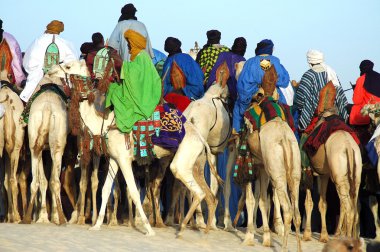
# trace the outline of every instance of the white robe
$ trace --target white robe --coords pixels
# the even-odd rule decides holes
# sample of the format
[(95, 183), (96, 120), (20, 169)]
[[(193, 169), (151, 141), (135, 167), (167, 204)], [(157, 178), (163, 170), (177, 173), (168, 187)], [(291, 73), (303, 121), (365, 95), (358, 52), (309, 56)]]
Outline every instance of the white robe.
[[(38, 84), (43, 77), (43, 73), (44, 61), (45, 53), (48, 46), (53, 40), (53, 34), (43, 34), (32, 43), (26, 51), (24, 56), (23, 63), (24, 68), (28, 75), (25, 87), (23, 91), (21, 92), (20, 97), (23, 101), (27, 102), (30, 98), (34, 92)], [(55, 34), (55, 42), (59, 49), (59, 53), (60, 57), (59, 62), (66, 63), (78, 59), (78, 56), (72, 44)]]

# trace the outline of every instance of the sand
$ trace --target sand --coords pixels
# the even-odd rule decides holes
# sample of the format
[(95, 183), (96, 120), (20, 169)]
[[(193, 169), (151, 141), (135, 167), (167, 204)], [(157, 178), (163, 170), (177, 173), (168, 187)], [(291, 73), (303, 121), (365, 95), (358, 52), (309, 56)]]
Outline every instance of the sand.
[[(147, 237), (142, 233), (143, 229), (139, 227), (136, 229), (125, 226), (117, 226), (109, 227), (104, 225), (101, 231), (88, 231), (89, 225), (80, 226), (74, 225), (57, 226), (53, 224), (33, 224), (29, 225), (0, 223), (0, 252), (11, 251), (111, 251), (162, 251), (166, 252), (175, 251), (185, 252), (190, 251), (246, 251), (281, 251), (281, 239), (273, 233), (272, 242), (273, 247), (264, 247), (260, 245), (262, 238), (260, 234), (260, 228), (255, 236), (256, 242), (256, 246), (246, 246), (241, 244), (244, 238), (244, 234), (241, 230), (234, 233), (222, 231), (210, 231), (209, 235), (201, 231), (192, 230), (190, 229), (186, 230), (181, 238), (176, 238), (176, 229), (172, 227), (161, 229), (155, 228), (156, 235), (152, 237)], [(312, 241), (306, 242), (302, 242), (302, 247), (303, 251), (321, 251), (324, 245), (318, 242), (319, 234), (315, 234)], [(296, 251), (296, 240), (294, 234), (291, 234), (289, 238), (289, 251)]]

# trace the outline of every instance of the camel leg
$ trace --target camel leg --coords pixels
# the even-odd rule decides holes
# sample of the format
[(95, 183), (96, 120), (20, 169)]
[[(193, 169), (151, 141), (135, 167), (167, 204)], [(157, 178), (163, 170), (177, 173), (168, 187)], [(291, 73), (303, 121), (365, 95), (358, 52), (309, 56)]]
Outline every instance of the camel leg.
[(243, 210), (245, 204), (246, 198), (246, 190), (243, 190), (240, 198), (239, 199), (238, 204), (238, 208), (235, 218), (233, 222), (233, 227), (236, 227), (239, 219)]
[(321, 230), (320, 241), (326, 243), (329, 239), (329, 238), (326, 226), (326, 217), (327, 207), (326, 194), (329, 177), (325, 175), (319, 177), (319, 184), (320, 198), (319, 203), (318, 205), (321, 216), (321, 222), (322, 226)]
[(10, 161), (8, 156), (6, 154), (5, 156), (5, 168), (4, 183), (4, 187), (7, 193), (7, 209), (8, 207), (7, 214), (7, 222), (13, 222), (13, 211), (12, 204), (13, 206), (12, 199), (12, 191), (10, 183), (11, 174)]
[(90, 230), (100, 230), (101, 226), (102, 225), (104, 220), (106, 207), (111, 191), (113, 182), (115, 178), (113, 176), (118, 173), (119, 167), (116, 162), (113, 158), (110, 158), (109, 163), (109, 170), (104, 184), (102, 190), (102, 196), (101, 207), (99, 213), (98, 218), (94, 226), (89, 229)]
[(94, 155), (93, 158), (93, 171), (91, 176), (91, 180), (92, 198), (92, 224), (94, 225), (97, 219), (97, 202), (96, 198), (99, 181), (98, 176), (98, 172), (100, 160), (100, 157), (96, 155)]
[(157, 227), (163, 228), (166, 227), (164, 223), (161, 215), (160, 204), (160, 197), (162, 181), (164, 177), (166, 170), (170, 163), (171, 159), (171, 157), (167, 158), (163, 158), (159, 160), (159, 169), (158, 175), (154, 181), (153, 182), (153, 194), (154, 198), (153, 201), (155, 205), (155, 208), (154, 208), (156, 212), (155, 217), (156, 215), (156, 220), (155, 222)]
[(115, 184), (113, 192), (114, 202), (113, 210), (110, 215), (109, 224), (107, 225), (111, 226), (115, 226), (118, 225), (117, 214), (118, 207), (120, 196), (120, 187), (119, 182), (117, 178), (115, 178)]
[(39, 175), (39, 162), (42, 162), (42, 152), (37, 155), (34, 154), (33, 149), (31, 146), (32, 154), (31, 152), (32, 174), (32, 181), (30, 187), (31, 194), (30, 199), (29, 205), (24, 216), (22, 223), (25, 224), (30, 224), (32, 220), (32, 215), (33, 209), (39, 186), (40, 186)]
[[(231, 232), (232, 231), (236, 231), (232, 224), (231, 219), (229, 205), (230, 201), (231, 189), (231, 176), (233, 167), (236, 160), (237, 154), (236, 148), (235, 144), (231, 144), (228, 148), (229, 152), (227, 164), (226, 169), (226, 178), (224, 188), (225, 209), (224, 216), (224, 230), (227, 231)], [(236, 226), (236, 224), (233, 225)]]
[(378, 215), (378, 202), (376, 198), (376, 197), (371, 195), (369, 198), (369, 205), (374, 218), (374, 221), (376, 229), (376, 240), (380, 240), (380, 223)]
[(252, 184), (250, 181), (246, 186), (246, 206), (248, 215), (247, 218), (248, 218), (247, 229), (245, 236), (245, 238), (243, 244), (253, 246), (254, 244), (254, 227), (255, 223), (253, 222), (254, 216), (257, 213), (254, 213), (255, 204), (255, 200), (253, 194), (252, 188)]
[(133, 215), (133, 203), (128, 187), (126, 187), (127, 198), (128, 202), (128, 225), (131, 227), (135, 227), (135, 225)]
[(12, 198), (13, 219), (14, 223), (19, 223), (21, 220), (18, 209), (18, 188), (17, 175), (17, 171), (18, 167), (20, 150), (18, 149), (14, 149), (11, 154), (10, 157), (10, 163), (11, 161), (10, 168), (11, 168), (10, 175), (10, 183)]
[[(203, 205), (199, 204), (196, 209), (195, 211), (196, 217), (196, 227), (200, 229), (204, 229), (206, 228), (206, 224), (205, 224), (202, 208), (202, 206)], [(194, 195), (190, 192), (189, 192), (191, 196), (190, 198), (194, 197), (192, 196)], [(184, 216), (183, 214), (182, 216)]]
[(174, 179), (174, 184), (172, 190), (171, 197), (171, 201), (170, 206), (167, 217), (166, 216), (165, 224), (169, 226), (173, 226), (174, 224), (174, 214), (176, 205), (178, 202), (179, 197), (181, 192), (182, 192), (181, 186), (181, 182), (177, 179)]
[(68, 164), (64, 172), (64, 174), (63, 176), (65, 177), (64, 182), (62, 186), (66, 193), (73, 208), (75, 209), (75, 201), (74, 182), (74, 167), (72, 164)]
[(48, 216), (46, 202), (46, 194), (47, 192), (48, 182), (45, 175), (42, 158), (42, 152), (41, 154), (41, 158), (38, 165), (38, 173), (39, 185), (41, 196), (41, 207), (40, 211), (39, 216), (36, 222), (39, 223), (50, 223)]
[(310, 241), (311, 239), (311, 217), (313, 206), (313, 202), (310, 188), (307, 188), (306, 191), (305, 205), (306, 217), (306, 225), (303, 236), (303, 240), (306, 241)]
[[(349, 193), (349, 187), (350, 187), (349, 183), (347, 179), (343, 179), (345, 180), (336, 181), (336, 185), (341, 204), (341, 208), (344, 207), (346, 226), (346, 234), (343, 234), (348, 237), (352, 237), (353, 225), (355, 215)], [(342, 215), (342, 210), (341, 213)]]
[(264, 232), (263, 237), (263, 246), (267, 246), (267, 247), (271, 246), (271, 234), (269, 226), (268, 213), (267, 211), (268, 193), (267, 194), (269, 182), (269, 178), (266, 172), (261, 168), (259, 175), (260, 185), (260, 191), (259, 204), (258, 204), (262, 215), (263, 231)]
[[(217, 195), (218, 191), (219, 188), (217, 179), (216, 178), (212, 172), (210, 172), (210, 187), (212, 195), (215, 196), (215, 205), (218, 205), (218, 199)], [(215, 214), (212, 218), (211, 229), (215, 230), (219, 230), (218, 229), (216, 225), (216, 218)], [(217, 167), (217, 162), (216, 157), (215, 155), (211, 155), (211, 161), (213, 166), (216, 167)]]
[[(279, 236), (283, 236), (284, 234), (284, 226), (282, 218), (280, 204), (276, 190), (273, 190), (273, 194), (272, 198), (274, 203), (274, 216), (273, 218), (275, 231)], [(268, 214), (270, 212), (269, 208), (268, 210)], [(270, 207), (270, 204), (269, 205)]]
[(80, 185), (80, 197), (78, 198), (79, 204), (79, 214), (77, 222), (78, 225), (84, 225), (85, 223), (85, 203), (86, 195), (88, 184), (88, 178), (89, 166), (87, 165), (81, 164), (81, 172)]
[[(28, 188), (27, 183), (27, 178), (30, 171), (30, 169), (28, 168), (26, 169), (22, 169), (19, 178), (20, 189), (22, 200), (23, 217), (24, 215), (25, 217), (27, 206), (27, 192)], [(29, 164), (23, 164), (26, 166)]]

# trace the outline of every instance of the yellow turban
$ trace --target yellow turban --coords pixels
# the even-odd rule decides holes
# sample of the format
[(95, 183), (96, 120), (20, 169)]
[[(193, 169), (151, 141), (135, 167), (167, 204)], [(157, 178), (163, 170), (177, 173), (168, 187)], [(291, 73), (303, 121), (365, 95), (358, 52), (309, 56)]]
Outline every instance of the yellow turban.
[(130, 60), (132, 61), (137, 55), (140, 51), (146, 48), (146, 38), (139, 33), (133, 30), (128, 29), (124, 34), (125, 39), (128, 41), (130, 48), (130, 52), (131, 56)]
[(57, 20), (53, 20), (46, 26), (46, 30), (45, 33), (52, 34), (60, 34), (63, 30), (64, 32), (64, 26), (63, 22)]

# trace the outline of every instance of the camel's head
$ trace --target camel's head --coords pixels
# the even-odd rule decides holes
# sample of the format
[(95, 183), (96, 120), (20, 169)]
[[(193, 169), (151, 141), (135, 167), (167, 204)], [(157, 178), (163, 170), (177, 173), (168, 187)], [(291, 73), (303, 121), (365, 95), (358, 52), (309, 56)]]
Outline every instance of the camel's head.
[(374, 123), (376, 126), (380, 124), (380, 103), (375, 103), (377, 104), (366, 104), (361, 110), (361, 114), (364, 116), (368, 115)]
[(65, 78), (67, 74), (68, 75), (78, 75), (86, 77), (90, 76), (86, 63), (84, 60), (75, 60), (67, 63), (63, 63), (58, 65), (54, 65), (47, 73), (47, 77), (52, 78)]
[(235, 63), (235, 69), (236, 73), (235, 74), (236, 80), (238, 80), (245, 63), (245, 61), (241, 61), (237, 63)]

